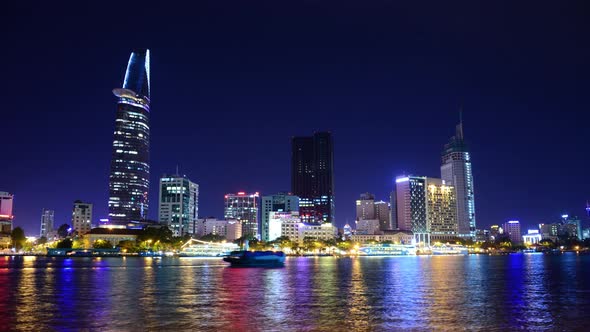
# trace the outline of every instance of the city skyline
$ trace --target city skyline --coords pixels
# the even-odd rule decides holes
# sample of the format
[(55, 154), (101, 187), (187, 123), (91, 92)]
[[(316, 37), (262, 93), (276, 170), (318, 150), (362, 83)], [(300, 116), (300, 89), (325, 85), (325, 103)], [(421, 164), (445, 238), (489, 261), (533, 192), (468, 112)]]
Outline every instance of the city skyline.
[[(465, 134), (470, 145), (476, 194), (477, 228), (484, 228), (516, 219), (526, 226), (557, 220), (562, 213), (584, 217), (584, 206), (589, 194), (585, 166), (585, 142), (589, 141), (587, 103), (582, 97), (588, 82), (577, 75), (588, 52), (574, 42), (581, 32), (566, 25), (546, 27), (534, 20), (531, 29), (520, 26), (515, 16), (496, 12), (505, 19), (506, 31), (499, 31), (504, 39), (490, 39), (486, 31), (468, 32), (475, 24), (465, 19), (439, 33), (434, 23), (425, 25), (424, 45), (404, 36), (389, 17), (378, 16), (352, 28), (336, 18), (329, 19), (342, 34), (312, 19), (302, 33), (308, 40), (294, 38), (289, 14), (270, 31), (270, 22), (260, 22), (232, 35), (243, 21), (232, 22), (227, 28), (215, 29), (229, 23), (220, 18), (212, 18), (198, 45), (165, 40), (170, 35), (198, 32), (197, 26), (186, 22), (186, 29), (167, 29), (153, 23), (145, 25), (145, 34), (131, 44), (128, 39), (112, 41), (108, 31), (95, 30), (98, 20), (90, 17), (87, 23), (79, 21), (80, 31), (65, 32), (63, 27), (50, 25), (41, 33), (57, 35), (54, 45), (41, 40), (39, 45), (18, 41), (39, 32), (32, 26), (9, 38), (21, 51), (2, 55), (4, 63), (12, 63), (2, 86), (7, 114), (0, 128), (11, 141), (3, 151), (12, 161), (3, 165), (0, 177), (0, 190), (14, 194), (14, 223), (33, 235), (39, 228), (39, 212), (43, 208), (55, 210), (55, 227), (70, 220), (71, 202), (78, 199), (94, 204), (95, 219), (106, 217), (107, 187), (115, 107), (109, 91), (120, 84), (125, 62), (134, 46), (146, 46), (152, 48), (155, 111), (151, 123), (153, 134), (151, 183), (157, 183), (158, 176), (179, 165), (183, 173), (202, 186), (201, 214), (222, 217), (224, 193), (241, 191), (271, 194), (289, 190), (290, 137), (328, 130), (334, 135), (337, 225), (354, 222), (354, 202), (361, 192), (374, 192), (378, 200), (386, 200), (394, 185), (395, 176), (406, 173), (439, 177), (440, 152), (456, 121), (459, 104), (464, 106)], [(454, 35), (474, 43), (474, 50), (442, 48), (438, 44), (453, 45)], [(31, 60), (38, 45), (49, 49), (42, 63)], [(68, 45), (86, 31), (95, 37), (91, 43)], [(156, 218), (157, 191), (150, 190), (150, 218)], [(43, 14), (53, 10), (42, 6), (32, 10), (32, 16), (44, 23)], [(366, 33), (384, 31), (374, 39), (355, 38), (355, 32)], [(239, 159), (246, 175), (230, 176)], [(558, 47), (550, 48), (534, 39), (543, 35)], [(129, 23), (118, 19), (116, 31), (129, 31)], [(235, 44), (227, 50), (218, 41), (226, 39)], [(535, 45), (534, 51), (519, 45), (524, 41)], [(435, 57), (424, 69), (423, 56)], [(285, 56), (278, 51), (301, 49)], [(191, 150), (178, 159), (179, 149)], [(351, 14), (346, 8), (338, 8), (339, 14)], [(247, 47), (237, 43), (241, 38), (249, 42)], [(547, 36), (547, 29), (555, 29), (558, 33)], [(328, 40), (329, 51), (319, 45)], [(279, 109), (286, 117), (273, 117)], [(481, 62), (473, 60), (473, 55), (482, 55)], [(334, 9), (317, 5), (319, 11)], [(324, 38), (336, 32), (337, 39)], [(401, 19), (406, 28), (414, 25)]]

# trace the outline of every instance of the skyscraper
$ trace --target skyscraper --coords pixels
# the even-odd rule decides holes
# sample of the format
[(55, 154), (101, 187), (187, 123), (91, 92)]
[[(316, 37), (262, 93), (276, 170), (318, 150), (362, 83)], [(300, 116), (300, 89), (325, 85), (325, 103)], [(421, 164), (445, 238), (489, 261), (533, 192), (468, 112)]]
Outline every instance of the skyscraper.
[(192, 182), (185, 176), (175, 175), (169, 176), (165, 175), (160, 179), (159, 204), (159, 221), (170, 228), (175, 236), (181, 236), (190, 232), (191, 226), (198, 218), (198, 184)]
[(270, 220), (271, 212), (286, 212), (299, 211), (299, 197), (293, 195), (282, 193), (280, 193), (275, 195), (263, 196), (261, 206), (261, 239), (264, 241), (272, 241), (270, 231)]
[(521, 229), (519, 221), (509, 221), (505, 223), (504, 224), (504, 229), (503, 227), (504, 234), (506, 234), (513, 244), (518, 244), (522, 242), (521, 231)]
[(397, 213), (397, 219), (399, 230), (410, 231), (417, 233), (428, 233), (426, 218), (426, 177), (414, 176), (401, 176), (396, 178)]
[(451, 240), (457, 236), (458, 227), (456, 213), (457, 215), (455, 191), (454, 186), (446, 185), (444, 180), (433, 178), (427, 178), (426, 185), (426, 197), (427, 227), (431, 235), (431, 240)]
[(442, 154), (441, 177), (446, 183), (454, 186), (456, 191), (458, 231), (458, 236), (475, 238), (476, 221), (474, 195), (474, 191), (471, 158), (466, 144), (464, 140), (463, 132), (462, 119), (456, 127), (456, 133), (444, 147)]
[(83, 202), (77, 199), (74, 203), (72, 214), (72, 232), (78, 235), (83, 235), (90, 232), (92, 227), (92, 212), (93, 206), (92, 204)]
[(334, 187), (333, 142), (331, 133), (327, 132), (316, 132), (313, 136), (307, 137), (292, 137), (292, 158), (291, 173), (292, 193), (300, 198), (300, 217), (304, 222), (321, 223), (333, 223), (335, 214)]
[(360, 198), (356, 202), (356, 220), (370, 220), (375, 219), (375, 196), (372, 194), (367, 192), (360, 195)]
[(390, 230), (392, 229), (390, 216), (390, 212), (389, 210), (390, 208), (388, 203), (384, 201), (378, 201), (374, 203), (375, 209), (375, 219), (378, 219), (380, 223), (380, 230)]
[(390, 222), (392, 229), (398, 229), (397, 214), (397, 205), (396, 192), (394, 189), (390, 194)]
[(224, 217), (227, 219), (236, 219), (240, 221), (242, 225), (242, 236), (257, 237), (258, 235), (258, 221), (259, 193), (257, 192), (253, 194), (247, 194), (244, 192), (239, 192), (236, 194), (225, 194), (225, 204)]
[(54, 228), (54, 210), (44, 209), (42, 209), (41, 223), (40, 230), (40, 237), (44, 237), (48, 238), (51, 234)]
[(118, 98), (109, 183), (109, 215), (110, 223), (117, 224), (125, 224), (144, 220), (147, 216), (149, 205), (148, 199), (149, 187), (149, 140), (150, 130), (149, 125), (150, 103), (150, 55), (149, 50), (143, 49), (132, 52), (128, 64), (122, 88), (113, 89), (114, 95)]
[(7, 192), (0, 192), (0, 233), (6, 235), (10, 235), (12, 231), (12, 224), (14, 216), (13, 215), (13, 195)]

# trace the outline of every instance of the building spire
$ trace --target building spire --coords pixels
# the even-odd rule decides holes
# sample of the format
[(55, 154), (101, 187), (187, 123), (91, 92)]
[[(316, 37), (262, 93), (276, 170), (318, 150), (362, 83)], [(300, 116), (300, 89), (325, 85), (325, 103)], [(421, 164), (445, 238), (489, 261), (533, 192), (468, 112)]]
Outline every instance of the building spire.
[(459, 141), (463, 141), (464, 137), (463, 132), (463, 107), (462, 102), (459, 107), (459, 122), (457, 126), (456, 127), (456, 139)]

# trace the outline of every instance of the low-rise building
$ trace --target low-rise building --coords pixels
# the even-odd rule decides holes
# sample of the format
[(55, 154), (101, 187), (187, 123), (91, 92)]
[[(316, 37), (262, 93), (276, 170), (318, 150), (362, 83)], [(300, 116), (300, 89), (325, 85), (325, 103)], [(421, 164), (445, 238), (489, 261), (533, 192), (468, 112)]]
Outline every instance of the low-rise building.
[(129, 229), (107, 228), (94, 228), (86, 235), (89, 237), (90, 243), (94, 243), (95, 241), (100, 240), (108, 241), (115, 246), (119, 244), (119, 242), (124, 241), (136, 241), (138, 236), (142, 233), (142, 230), (136, 229)]
[(531, 230), (529, 229), (527, 233), (528, 234), (522, 235), (524, 244), (528, 245), (535, 244), (539, 243), (542, 239), (542, 235), (540, 234), (539, 230)]

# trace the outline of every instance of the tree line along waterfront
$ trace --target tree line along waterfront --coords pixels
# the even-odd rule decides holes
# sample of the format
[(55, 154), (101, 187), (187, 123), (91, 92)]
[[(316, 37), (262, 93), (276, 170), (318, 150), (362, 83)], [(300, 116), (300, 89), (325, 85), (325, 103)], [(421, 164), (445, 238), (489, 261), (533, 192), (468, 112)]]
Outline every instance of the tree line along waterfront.
[[(63, 224), (58, 229), (56, 238), (49, 240), (45, 237), (37, 238), (27, 237), (23, 229), (19, 227), (14, 228), (11, 233), (11, 243), (9, 248), (4, 248), (0, 251), (1, 255), (47, 255), (47, 249), (59, 248), (66, 249), (118, 249), (122, 254), (137, 255), (148, 252), (166, 252), (171, 255), (178, 254), (186, 243), (192, 239), (190, 235), (180, 236), (174, 236), (172, 231), (167, 227), (149, 227), (128, 232), (130, 236), (111, 241), (112, 234), (87, 234), (80, 236), (69, 233), (71, 229), (68, 224)], [(232, 242), (242, 247), (246, 239), (250, 250), (281, 250), (291, 255), (351, 255), (358, 254), (359, 247), (368, 245), (387, 244), (400, 244), (389, 241), (370, 241), (362, 243), (342, 236), (337, 236), (331, 239), (320, 239), (306, 236), (301, 242), (293, 241), (288, 237), (282, 236), (272, 241), (262, 241), (247, 235)], [(457, 238), (446, 243), (466, 246), (470, 253), (489, 254), (500, 254), (518, 252), (523, 250), (545, 252), (574, 251), (585, 253), (590, 253), (590, 238), (581, 241), (574, 238), (544, 239), (535, 244), (513, 244), (508, 236), (500, 236), (493, 241), (476, 242), (472, 240)], [(209, 243), (228, 243), (224, 236), (208, 234), (197, 238), (198, 240)]]

